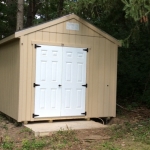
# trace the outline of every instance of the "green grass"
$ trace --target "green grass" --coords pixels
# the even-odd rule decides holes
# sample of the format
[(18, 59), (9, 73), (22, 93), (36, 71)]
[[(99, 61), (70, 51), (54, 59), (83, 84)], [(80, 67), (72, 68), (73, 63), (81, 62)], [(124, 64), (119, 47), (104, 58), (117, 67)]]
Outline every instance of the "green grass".
[(118, 138), (127, 138), (134, 141), (144, 143), (142, 144), (146, 144), (150, 145), (150, 120), (146, 120), (148, 121), (143, 121), (136, 123), (132, 124), (128, 123), (126, 123), (123, 125), (118, 125), (112, 128), (113, 138), (114, 140)]
[[(150, 120), (140, 121), (137, 123), (131, 123), (127, 122), (121, 125), (114, 125), (109, 127), (111, 128), (106, 129), (106, 135), (111, 137), (112, 138), (106, 140), (92, 141), (91, 143), (87, 143), (82, 141), (77, 138), (77, 132), (81, 132), (79, 131), (75, 131), (68, 128), (68, 130), (64, 130), (62, 129), (51, 136), (34, 138), (30, 139), (29, 137), (32, 133), (33, 134), (31, 130), (27, 128), (21, 128), (19, 133), (21, 134), (25, 134), (26, 136), (24, 139), (18, 142), (13, 141), (9, 136), (10, 135), (5, 136), (0, 144), (0, 150), (44, 150), (48, 149), (53, 150), (66, 150), (66, 149), (70, 150), (72, 146), (74, 149), (78, 146), (82, 148), (80, 149), (91, 150), (150, 150)], [(4, 130), (5, 129), (7, 134), (9, 129), (3, 120), (4, 118), (0, 116), (0, 128)], [(84, 143), (85, 145), (82, 144)]]
[(20, 133), (32, 133), (32, 130), (28, 128), (25, 128), (21, 129)]
[(46, 146), (46, 142), (45, 141), (41, 139), (37, 140), (36, 139), (32, 140), (28, 140), (26, 139), (22, 141), (22, 150), (31, 150), (38, 149), (39, 150), (45, 147)]
[[(1, 144), (0, 145), (0, 149), (2, 148), (4, 150), (16, 150), (16, 149), (20, 150), (40, 150), (44, 148), (56, 150), (64, 149), (68, 147), (70, 147), (74, 144), (80, 143), (78, 142), (80, 141), (76, 138), (76, 134), (75, 131), (69, 129), (66, 131), (65, 132), (62, 128), (61, 130), (49, 137), (35, 138), (28, 140), (30, 139), (23, 139), (21, 143), (20, 144), (20, 148), (18, 149), (17, 147), (17, 143), (13, 142), (9, 137), (5, 137), (5, 138)], [(20, 131), (20, 133), (25, 132), (29, 132), (31, 131), (25, 128)]]
[(12, 150), (14, 146), (14, 142), (7, 136), (6, 135), (5, 140), (4, 138), (2, 145), (1, 143), (1, 148), (3, 148), (5, 150)]

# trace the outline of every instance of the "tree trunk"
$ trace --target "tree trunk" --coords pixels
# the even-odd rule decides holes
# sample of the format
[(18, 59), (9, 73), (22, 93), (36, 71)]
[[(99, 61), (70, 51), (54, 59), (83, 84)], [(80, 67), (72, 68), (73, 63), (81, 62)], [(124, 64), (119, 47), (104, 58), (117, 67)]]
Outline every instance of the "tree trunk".
[(33, 21), (38, 10), (42, 5), (42, 2), (38, 0), (29, 0), (29, 4), (28, 8), (27, 12), (28, 10), (27, 14), (27, 18), (26, 27), (29, 27), (33, 25)]
[(60, 17), (62, 14), (64, 2), (64, 0), (59, 0), (58, 11), (58, 16)]
[(18, 0), (18, 2), (17, 7), (18, 5), (17, 10), (17, 22), (16, 31), (23, 29), (23, 21), (24, 19), (23, 18), (23, 14), (24, 10), (23, 12), (24, 8), (23, 5), (24, 7), (24, 0)]

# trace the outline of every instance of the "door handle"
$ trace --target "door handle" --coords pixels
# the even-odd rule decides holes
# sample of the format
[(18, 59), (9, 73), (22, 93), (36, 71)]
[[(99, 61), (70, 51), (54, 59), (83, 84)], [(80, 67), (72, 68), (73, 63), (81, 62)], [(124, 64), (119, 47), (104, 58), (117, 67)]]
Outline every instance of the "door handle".
[(63, 85), (58, 85), (60, 87)]

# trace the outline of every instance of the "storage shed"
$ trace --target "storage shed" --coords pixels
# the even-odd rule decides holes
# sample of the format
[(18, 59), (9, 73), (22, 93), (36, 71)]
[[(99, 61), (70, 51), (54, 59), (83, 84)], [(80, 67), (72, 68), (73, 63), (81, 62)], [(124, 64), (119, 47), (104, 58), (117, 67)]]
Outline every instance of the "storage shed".
[(81, 118), (90, 119), (90, 118), (107, 117), (116, 117), (116, 94), (117, 72), (117, 55), (118, 47), (120, 44), (117, 40), (101, 30), (77, 16), (73, 14), (61, 17), (61, 18), (29, 28), (16, 32), (12, 35), (0, 41), (0, 111), (5, 114), (13, 118), (19, 122), (46, 120)]

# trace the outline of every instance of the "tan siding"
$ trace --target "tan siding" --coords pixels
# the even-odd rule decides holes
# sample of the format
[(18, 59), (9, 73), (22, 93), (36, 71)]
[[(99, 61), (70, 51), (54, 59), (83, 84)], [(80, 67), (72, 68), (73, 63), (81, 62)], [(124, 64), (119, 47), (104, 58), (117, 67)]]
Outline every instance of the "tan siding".
[[(35, 83), (36, 71), (36, 49), (34, 48), (32, 48), (32, 69), (33, 67), (32, 71), (33, 69), (32, 74), (32, 82)], [(34, 112), (35, 100), (34, 101), (35, 97), (35, 90), (32, 86), (32, 93), (31, 97), (32, 95), (31, 100), (31, 111), (30, 118), (31, 116)], [(35, 118), (31, 118), (31, 121), (35, 120), (33, 119)]]
[(50, 35), (50, 33), (48, 32), (43, 32), (43, 41), (49, 41)]
[(31, 114), (34, 112), (31, 113), (32, 105), (31, 107), (32, 101), (32, 97), (33, 83), (32, 79), (33, 69), (33, 65), (32, 67), (33, 63), (33, 59), (32, 61), (33, 57), (33, 52), (32, 54), (33, 50), (32, 52), (33, 45), (31, 44), (31, 40), (34, 39), (35, 39), (35, 34), (33, 33), (34, 34), (29, 34), (28, 37), (28, 52), (27, 67), (27, 94), (26, 107), (27, 105), (26, 112), (26, 120), (29, 120), (31, 118)]
[[(35, 31), (35, 36), (36, 40), (41, 40), (42, 42), (43, 38), (43, 35), (41, 31), (37, 31), (36, 33)], [(33, 34), (34, 34), (34, 33), (33, 32)], [(29, 35), (30, 35), (30, 34), (29, 33)]]
[(50, 30), (49, 26), (48, 28), (45, 28), (41, 31), (45, 32), (49, 32)]
[(111, 60), (110, 69), (111, 67), (110, 73), (111, 71), (110, 76), (110, 113), (114, 118), (116, 115), (116, 84), (117, 80), (116, 82), (117, 74), (117, 47), (116, 45), (112, 43), (111, 52), (111, 58), (110, 62)]
[(21, 49), (23, 53), (23, 58), (22, 56), (23, 62), (24, 63), (19, 65), (22, 65), (23, 70), (23, 74), (22, 79), (23, 80), (19, 81), (23, 83), (23, 87), (21, 88), (23, 88), (23, 92), (22, 99), (19, 100), (22, 101), (21, 109), (21, 113), (19, 113), (23, 115), (21, 117), (25, 122), (26, 116), (26, 106), (27, 92), (27, 87), (26, 89), (27, 85), (27, 79), (28, 81), (27, 76), (27, 64), (28, 56), (27, 58), (28, 52), (28, 36), (23, 36), (23, 48)]
[(57, 31), (55, 32), (59, 33), (63, 33), (63, 28), (64, 30), (63, 25), (65, 24), (61, 23), (59, 24), (57, 24), (56, 27)]
[(110, 56), (111, 42), (107, 40), (106, 41), (105, 57), (105, 64), (104, 69), (105, 67), (105, 72), (104, 87), (104, 100), (103, 107), (104, 111), (102, 112), (104, 112), (103, 116), (109, 116), (110, 114), (110, 58), (111, 58)]
[[(84, 20), (73, 14), (71, 14), (66, 16), (65, 16), (55, 20), (51, 21), (48, 22), (37, 26), (33, 27), (20, 31), (16, 32), (14, 35), (15, 38), (19, 38), (21, 36), (35, 32), (39, 31), (40, 30), (47, 30), (45, 29), (53, 26), (55, 29), (58, 24), (63, 24), (64, 27), (64, 22), (66, 22), (72, 20), (74, 21), (75, 19), (79, 24), (83, 24), (84, 26), (84, 27), (81, 26), (80, 31), (75, 32), (77, 33), (76, 34), (80, 33), (81, 30), (81, 34), (83, 32), (82, 30), (86, 30), (86, 28), (87, 28), (94, 31), (94, 34), (99, 36), (104, 37), (116, 44), (116, 45), (121, 46), (121, 43), (111, 36), (101, 30), (97, 28), (91, 24), (90, 24)], [(0, 42), (0, 44), (4, 42), (8, 41), (12, 39), (12, 37), (10, 37), (5, 40), (5, 39)], [(87, 31), (84, 31), (86, 32), (82, 34), (86, 35), (90, 36), (92, 35), (87, 34)], [(56, 32), (52, 29), (50, 29), (50, 32)], [(63, 29), (63, 34), (65, 31), (65, 29)], [(75, 31), (70, 31), (73, 32)], [(83, 28), (85, 27), (85, 29)]]
[[(24, 74), (25, 76), (24, 69), (25, 69), (24, 66), (24, 59), (25, 53), (24, 55), (25, 50), (23, 49), (24, 45), (23, 46), (24, 42), (24, 38), (23, 36), (20, 40), (20, 70), (19, 77), (20, 75), (19, 82), (19, 102), (18, 106), (19, 104), (18, 109), (18, 120), (19, 122), (22, 121), (22, 116), (23, 118), (22, 113), (23, 106), (22, 108), (23, 105), (24, 107), (23, 102), (24, 98), (23, 93), (24, 95), (24, 88), (23, 90), (24, 86), (24, 79), (25, 81)], [(25, 95), (26, 97), (26, 94)]]
[(55, 32), (56, 34), (57, 30), (57, 26), (55, 25), (50, 27), (50, 32)]
[(75, 41), (75, 35), (71, 35), (70, 33), (69, 38), (69, 43), (73, 44), (77, 43)]
[(63, 35), (59, 33), (55, 34), (58, 36), (56, 36), (56, 40), (58, 43), (62, 43), (62, 41)]
[(76, 44), (82, 44), (82, 40), (81, 42), (82, 36), (78, 35), (75, 35), (75, 38)]
[(105, 74), (104, 73), (105, 67), (104, 69), (105, 62), (104, 64), (105, 60), (105, 50), (106, 44), (105, 46), (106, 42), (106, 39), (102, 38), (100, 38), (99, 43), (100, 41), (99, 54), (99, 64), (98, 69), (99, 73), (98, 80), (98, 103), (97, 105), (98, 109), (98, 113), (99, 117), (102, 117), (103, 116), (104, 106), (103, 108), (104, 98), (104, 89), (105, 85), (104, 78)]
[(13, 41), (8, 44), (2, 45), (0, 49), (0, 111), (17, 120), (18, 118), (18, 110), (19, 92), (19, 53), (19, 40), (15, 40), (17, 41)]
[(91, 118), (92, 116), (92, 107), (93, 101), (92, 103), (93, 97), (93, 72), (94, 58), (93, 60), (94, 53), (94, 49), (93, 45), (94, 39), (92, 38), (91, 40), (92, 44), (92, 48), (91, 49), (88, 53), (89, 57), (89, 70), (87, 70), (89, 75), (88, 88), (88, 98), (89, 100), (87, 113)]
[(69, 35), (67, 34), (63, 34), (62, 44), (63, 43), (69, 43)]
[(21, 50), (23, 51), (22, 59), (24, 60), (22, 65), (23, 71), (22, 76), (20, 82), (22, 82), (22, 95), (20, 95), (20, 98), (22, 97), (22, 99), (20, 99), (20, 116), (20, 121), (27, 121), (31, 120), (31, 117), (33, 109), (34, 106), (32, 106), (33, 100), (33, 67), (33, 52), (32, 48), (35, 46), (31, 44), (31, 40), (35, 39), (37, 33), (38, 32), (34, 33), (24, 36), (21, 37), (23, 42), (23, 45)]
[(97, 108), (98, 104), (98, 85), (99, 69), (99, 38), (94, 37), (96, 38), (94, 38), (93, 49), (93, 58), (92, 73), (92, 78), (89, 79), (92, 80), (92, 90), (91, 88), (92, 92), (91, 106), (92, 114), (91, 112), (92, 117), (98, 117), (98, 106)]
[[(44, 41), (44, 34), (47, 33), (47, 34), (50, 33), (50, 34), (52, 33), (57, 33), (57, 37), (59, 40), (59, 35), (61, 36), (63, 34), (74, 35), (72, 36), (77, 35), (82, 35), (87, 37), (88, 36), (93, 36), (100, 37), (100, 35), (92, 30), (88, 27), (84, 25), (78, 21), (74, 19), (71, 20), (57, 24), (54, 26), (52, 26), (48, 28), (42, 29), (38, 31), (36, 31), (36, 37), (38, 38), (35, 38), (41, 40), (43, 39)], [(79, 25), (79, 31), (69, 30), (66, 29), (66, 24), (67, 22), (76, 23), (80, 24)], [(55, 34), (51, 34), (53, 35)], [(52, 36), (51, 37), (52, 39)]]
[(55, 33), (50, 33), (50, 41), (52, 42), (56, 42), (57, 36), (57, 34)]

